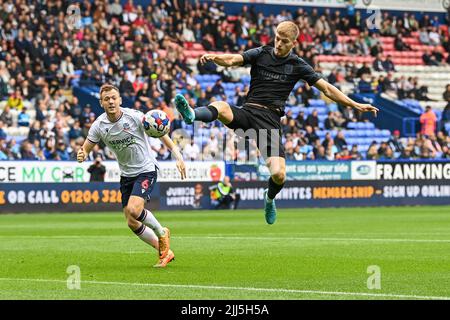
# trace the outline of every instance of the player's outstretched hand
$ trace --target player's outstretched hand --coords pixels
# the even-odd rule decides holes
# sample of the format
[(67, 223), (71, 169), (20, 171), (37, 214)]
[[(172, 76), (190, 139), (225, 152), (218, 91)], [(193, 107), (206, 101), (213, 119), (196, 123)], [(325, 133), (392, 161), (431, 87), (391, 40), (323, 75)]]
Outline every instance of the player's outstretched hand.
[(214, 54), (205, 54), (200, 58), (200, 62), (202, 65), (208, 62), (209, 61), (213, 61), (216, 55)]
[(181, 177), (182, 180), (186, 179), (186, 168), (185, 164), (183, 160), (178, 160), (176, 163), (177, 168), (180, 173)]
[(372, 112), (375, 117), (377, 116), (377, 111), (378, 113), (379, 109), (369, 104), (357, 104), (354, 108), (361, 112)]
[(85, 153), (83, 148), (80, 148), (77, 153), (77, 161), (80, 163), (84, 161), (86, 157)]

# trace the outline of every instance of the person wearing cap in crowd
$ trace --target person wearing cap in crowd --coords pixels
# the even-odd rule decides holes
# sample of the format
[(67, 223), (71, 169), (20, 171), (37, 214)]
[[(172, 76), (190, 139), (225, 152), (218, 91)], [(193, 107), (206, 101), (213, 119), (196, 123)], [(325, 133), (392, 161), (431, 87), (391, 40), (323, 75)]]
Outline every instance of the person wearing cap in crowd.
[(388, 141), (388, 143), (395, 152), (402, 152), (404, 149), (404, 147), (401, 141), (400, 140), (400, 131), (398, 130), (394, 130), (392, 135)]

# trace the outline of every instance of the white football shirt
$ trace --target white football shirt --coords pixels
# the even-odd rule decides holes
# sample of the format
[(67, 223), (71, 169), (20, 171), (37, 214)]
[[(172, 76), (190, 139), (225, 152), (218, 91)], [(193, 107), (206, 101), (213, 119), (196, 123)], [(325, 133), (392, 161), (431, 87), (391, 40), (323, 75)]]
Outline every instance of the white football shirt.
[(97, 143), (101, 140), (105, 143), (116, 156), (122, 176), (129, 177), (135, 177), (142, 173), (154, 171), (158, 168), (157, 162), (151, 151), (149, 140), (144, 130), (142, 123), (144, 115), (141, 111), (127, 108), (121, 108), (122, 115), (115, 123), (108, 120), (106, 113), (101, 114), (94, 122), (91, 127), (88, 134), (87, 139), (93, 143)]

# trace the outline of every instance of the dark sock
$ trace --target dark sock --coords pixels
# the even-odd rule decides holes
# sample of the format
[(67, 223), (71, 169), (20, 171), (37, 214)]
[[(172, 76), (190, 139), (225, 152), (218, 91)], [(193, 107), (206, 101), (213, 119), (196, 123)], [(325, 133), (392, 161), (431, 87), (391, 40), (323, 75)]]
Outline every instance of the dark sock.
[(144, 221), (147, 215), (145, 208), (141, 213), (141, 215), (136, 219), (141, 222)]
[(284, 186), (284, 182), (282, 185), (276, 184), (273, 180), (271, 176), (268, 183), (269, 188), (268, 189), (268, 193), (267, 195), (269, 199), (274, 199), (279, 192), (281, 191)]
[(209, 106), (196, 108), (194, 109), (195, 115), (195, 119), (196, 121), (200, 121), (208, 123), (214, 121), (218, 118), (218, 112), (216, 108), (210, 105)]

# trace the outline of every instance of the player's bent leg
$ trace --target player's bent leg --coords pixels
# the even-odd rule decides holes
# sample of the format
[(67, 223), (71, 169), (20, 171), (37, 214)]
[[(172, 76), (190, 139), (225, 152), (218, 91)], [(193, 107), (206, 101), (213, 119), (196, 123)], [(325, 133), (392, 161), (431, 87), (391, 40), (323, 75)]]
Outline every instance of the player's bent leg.
[(276, 195), (280, 192), (284, 185), (286, 178), (286, 168), (285, 159), (281, 157), (269, 157), (266, 162), (267, 167), (268, 166), (271, 176), (268, 183), (268, 188), (264, 191), (265, 211), (265, 216), (267, 224), (272, 224), (275, 222), (277, 213), (276, 210), (275, 200)]
[(210, 106), (215, 107), (218, 113), (218, 120), (222, 122), (222, 123), (226, 125), (232, 122), (233, 120), (233, 113), (231, 107), (227, 102), (221, 101), (215, 101), (210, 104)]
[(156, 218), (151, 211), (144, 208), (141, 213), (137, 220), (141, 222), (148, 227), (152, 229), (157, 236), (159, 240), (159, 257), (162, 258), (165, 256), (170, 248), (170, 230), (166, 227), (162, 227), (158, 220)]
[(184, 121), (188, 124), (191, 124), (195, 121), (201, 121), (207, 123), (218, 120), (225, 124), (231, 123), (233, 119), (233, 114), (230, 106), (227, 102), (221, 101), (217, 101), (212, 103), (206, 107), (199, 107), (194, 110), (189, 104), (183, 95), (177, 94), (174, 101), (176, 107), (182, 116)]
[(127, 204), (124, 209), (125, 218), (126, 218), (128, 226), (139, 238), (159, 251), (159, 242), (158, 238), (154, 232), (151, 228), (146, 227), (146, 225), (139, 221), (138, 218), (143, 209), (144, 205), (144, 199), (135, 196), (131, 196)]
[[(152, 212), (144, 208), (145, 201), (142, 197), (132, 195), (129, 200), (128, 204), (126, 208), (127, 219), (132, 225), (136, 223), (135, 221), (139, 222), (153, 232), (151, 240), (152, 241), (151, 245), (158, 249), (159, 253), (159, 258), (161, 259), (165, 257), (169, 251), (170, 247), (170, 231), (168, 228), (162, 227)], [(155, 238), (153, 235), (156, 235), (158, 244), (155, 244)]]
[(268, 158), (267, 159), (266, 164), (269, 169), (270, 174), (272, 179), (276, 184), (280, 185), (284, 185), (286, 178), (286, 163), (285, 158), (281, 157), (270, 157)]

